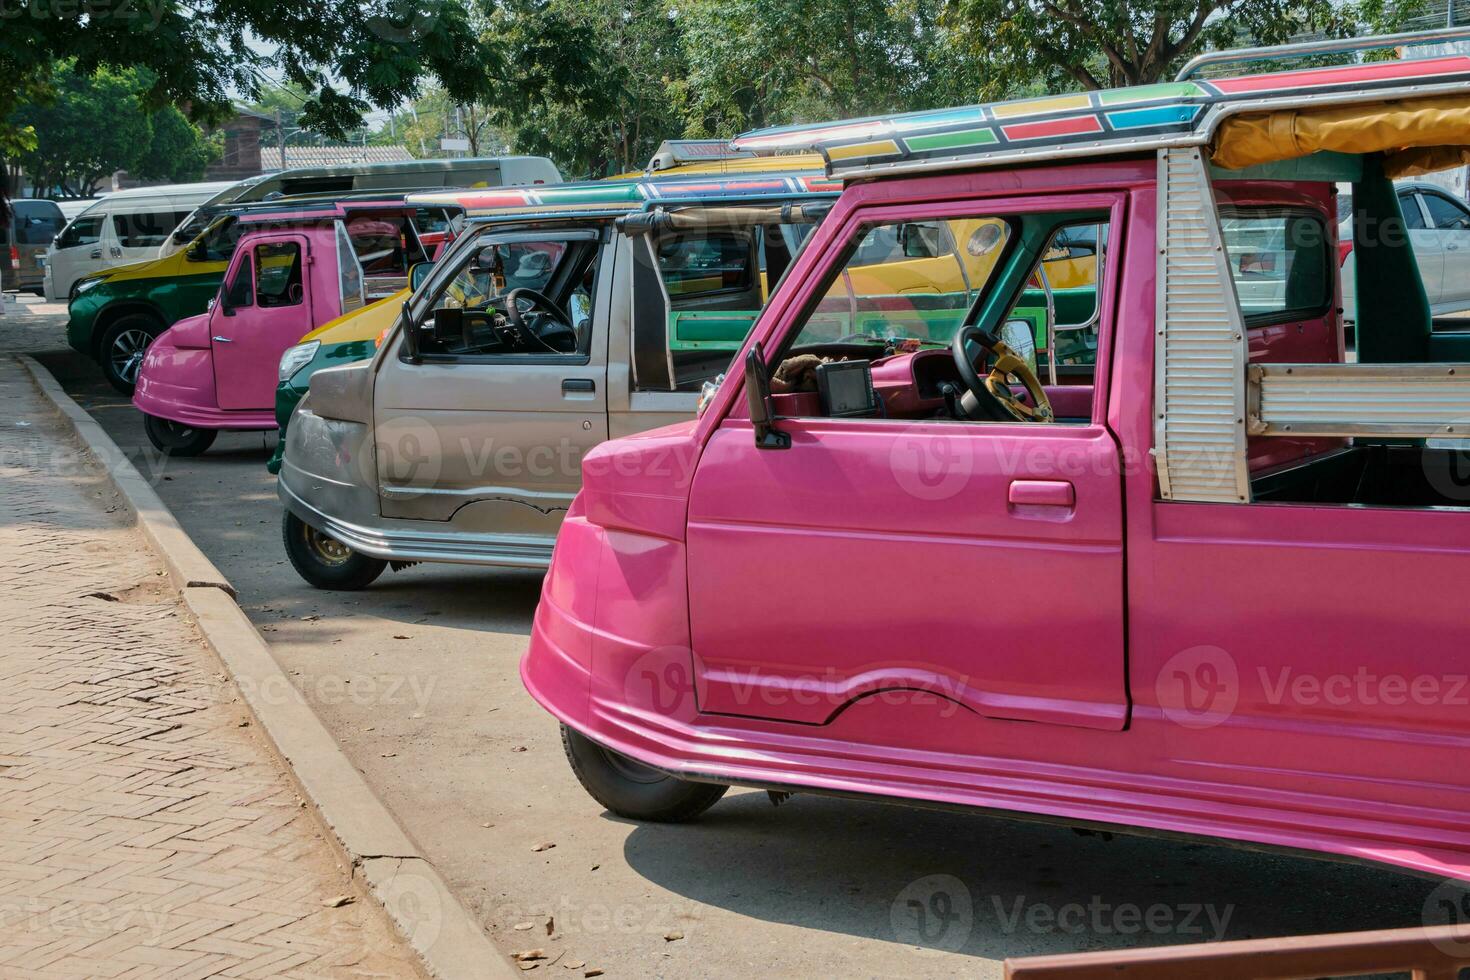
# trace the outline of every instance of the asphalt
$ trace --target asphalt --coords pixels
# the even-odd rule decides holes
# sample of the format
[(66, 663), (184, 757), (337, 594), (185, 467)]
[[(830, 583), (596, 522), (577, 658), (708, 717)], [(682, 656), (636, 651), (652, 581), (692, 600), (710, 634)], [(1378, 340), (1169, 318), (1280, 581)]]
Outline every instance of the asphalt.
[(1004, 958), (1040, 953), (1420, 925), (1433, 882), (1373, 868), (1174, 841), (1080, 835), (1065, 827), (799, 795), (778, 808), (760, 791), (733, 792), (696, 824), (641, 827), (606, 814), (581, 790), (562, 757), (556, 725), (523, 691), (517, 673), (541, 582), (535, 573), (424, 565), (388, 574), (362, 594), (321, 593), (300, 581), (283, 556), (273, 478), (265, 471), (273, 435), (225, 435), (199, 460), (163, 460), (148, 446), (138, 413), (106, 386), (94, 365), (65, 350), (58, 319), (34, 316), (22, 330), (0, 325), (2, 348), (28, 347), (131, 457), (199, 546), (237, 588), (241, 605), (354, 764), (503, 950), (545, 949), (562, 966), (578, 962), (617, 975), (755, 977), (774, 973), (999, 977)]

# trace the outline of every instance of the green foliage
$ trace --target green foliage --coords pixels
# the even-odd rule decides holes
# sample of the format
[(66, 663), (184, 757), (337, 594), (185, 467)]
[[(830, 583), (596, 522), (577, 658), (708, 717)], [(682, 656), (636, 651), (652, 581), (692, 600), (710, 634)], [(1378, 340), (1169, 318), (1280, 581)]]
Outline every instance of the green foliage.
[(70, 59), (84, 76), (98, 69), (148, 71), (150, 82), (144, 97), (149, 109), (185, 105), (196, 120), (221, 120), (230, 116), (235, 93), (254, 97), (267, 67), (283, 70), (286, 80), (311, 94), (302, 109), (301, 124), (337, 137), (356, 125), (368, 107), (400, 105), (430, 79), (438, 78), (457, 101), (474, 101), (493, 73), (487, 50), (478, 45), (468, 8), (457, 0), (314, 0), (308, 3), (284, 3), (277, 0), (232, 0), (228, 3), (197, 4), (183, 0), (152, 0), (145, 4), (109, 0), (72, 4), (17, 0), (0, 11), (0, 149), (21, 140), (13, 111), (45, 91), (59, 62)]
[(1138, 6), (1125, 0), (950, 0), (943, 21), (956, 37), (965, 38), (968, 55), (986, 62), (992, 79), (1040, 79), (1051, 88), (1096, 88), (1146, 84), (1168, 79), (1181, 62), (1205, 49), (1279, 44), (1310, 31), (1340, 38), (1394, 30), (1423, 6), (1423, 0), (1392, 4), (1381, 0), (1159, 0)]
[(220, 151), (216, 143), (209, 140), (176, 109), (169, 107), (150, 112), (139, 99), (151, 87), (151, 80), (144, 72), (99, 70), (87, 75), (68, 63), (51, 71), (46, 103), (28, 103), (15, 112), (9, 124), (11, 131), (33, 133), (31, 147), (18, 149), (11, 157), (43, 187), (55, 187), (83, 197), (92, 193), (117, 170), (127, 170), (139, 177), (176, 181), (197, 180)]
[(506, 132), (519, 152), (550, 155), (569, 175), (596, 176), (642, 168), (660, 142), (683, 129), (670, 97), (671, 79), (682, 77), (684, 69), (679, 20), (662, 0), (513, 0), (491, 13), (486, 34), (502, 47), (501, 61), (516, 70), (498, 79), (488, 103), (492, 121)]

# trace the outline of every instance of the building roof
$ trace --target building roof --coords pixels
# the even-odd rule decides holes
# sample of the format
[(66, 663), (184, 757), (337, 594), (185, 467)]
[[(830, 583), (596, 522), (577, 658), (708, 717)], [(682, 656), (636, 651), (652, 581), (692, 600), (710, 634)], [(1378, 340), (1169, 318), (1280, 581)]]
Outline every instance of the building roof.
[[(346, 144), (327, 146), (286, 146), (286, 169), (305, 167), (398, 162), (415, 159), (406, 147), (401, 145), (373, 145)], [(280, 156), (279, 149), (263, 144), (261, 148), (262, 164), (271, 165), (270, 171), (279, 171)]]
[(711, 200), (749, 200), (836, 195), (841, 185), (817, 170), (821, 158), (812, 155), (798, 156), (729, 161), (741, 166), (727, 167), (705, 164), (676, 167), (653, 174), (628, 175), (601, 180), (529, 187), (511, 187), (410, 195), (413, 204), (451, 204), (463, 207), (471, 218), (572, 213), (616, 215), (638, 210), (651, 204)]
[(1222, 119), (1240, 113), (1382, 100), (1390, 97), (1470, 93), (1470, 57), (1456, 56), (1431, 59), (1377, 62), (1347, 66), (1184, 80), (1138, 87), (1061, 95), (813, 125), (777, 127), (749, 132), (731, 141), (734, 148), (763, 154), (785, 149), (814, 148), (825, 158), (829, 176), (846, 178), (945, 169), (973, 168), (1040, 159), (1112, 155), (1207, 143)]

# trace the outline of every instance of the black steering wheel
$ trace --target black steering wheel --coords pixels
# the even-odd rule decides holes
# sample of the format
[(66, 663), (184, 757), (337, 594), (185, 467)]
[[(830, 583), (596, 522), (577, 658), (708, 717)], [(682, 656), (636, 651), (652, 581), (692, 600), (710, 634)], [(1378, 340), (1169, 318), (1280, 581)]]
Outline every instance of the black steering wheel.
[[(571, 324), (571, 318), (561, 307), (543, 293), (529, 287), (518, 287), (506, 293), (504, 299), (507, 320), (511, 330), (518, 338), (533, 339), (557, 353), (568, 353), (556, 346), (555, 341), (570, 339), (574, 352), (576, 344), (576, 336)], [(522, 311), (519, 301), (524, 297), (531, 305), (531, 309)], [(545, 316), (549, 316), (554, 326), (548, 329), (541, 322)], [(539, 309), (543, 316), (533, 318), (529, 325), (526, 320)]]
[[(951, 345), (955, 364), (967, 389), (957, 403), (961, 411), (970, 420), (987, 421), (1055, 422), (1055, 417), (1049, 399), (1034, 371), (1000, 339), (974, 325), (964, 325), (956, 332)], [(1015, 394), (1012, 379), (1023, 387), (1030, 396), (1030, 405)], [(972, 359), (969, 350), (971, 344), (980, 348), (979, 361)], [(982, 378), (980, 371), (987, 362), (991, 365)]]

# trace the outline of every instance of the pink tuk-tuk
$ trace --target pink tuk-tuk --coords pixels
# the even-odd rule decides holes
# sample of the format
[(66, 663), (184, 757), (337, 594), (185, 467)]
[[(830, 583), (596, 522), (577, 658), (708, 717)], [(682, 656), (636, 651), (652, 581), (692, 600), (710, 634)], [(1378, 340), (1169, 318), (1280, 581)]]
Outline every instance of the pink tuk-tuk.
[[(584, 458), (583, 487), (561, 529), (521, 671), (528, 692), (561, 722), (571, 767), (601, 806), (639, 820), (684, 820), (704, 811), (731, 785), (975, 808), (1067, 823), (1294, 849), (1470, 880), (1470, 615), (1470, 331), (1432, 318), (1392, 180), (1470, 158), (1470, 57), (1455, 56), (1261, 72), (1259, 51), (1210, 55), (1167, 84), (747, 134), (735, 146), (817, 145), (846, 188), (755, 325), (731, 373), (696, 420), (601, 444)], [(987, 265), (893, 288), (869, 272), (891, 242), (895, 258), (950, 237)], [(1337, 185), (1350, 184), (1358, 302), (1355, 351), (1345, 350), (1337, 244)], [(1312, 55), (1443, 40), (1433, 33), (1311, 47)]]
[(217, 298), (206, 313), (180, 320), (149, 346), (139, 370), (133, 403), (145, 416), (145, 429), (154, 447), (171, 456), (192, 456), (206, 451), (221, 430), (267, 430), (276, 428), (275, 398), (281, 354), (316, 327), (406, 288), (411, 267), (427, 259), (413, 224), (416, 209), (401, 197), (387, 199), (265, 204), (246, 211), (238, 217), (239, 238)]

